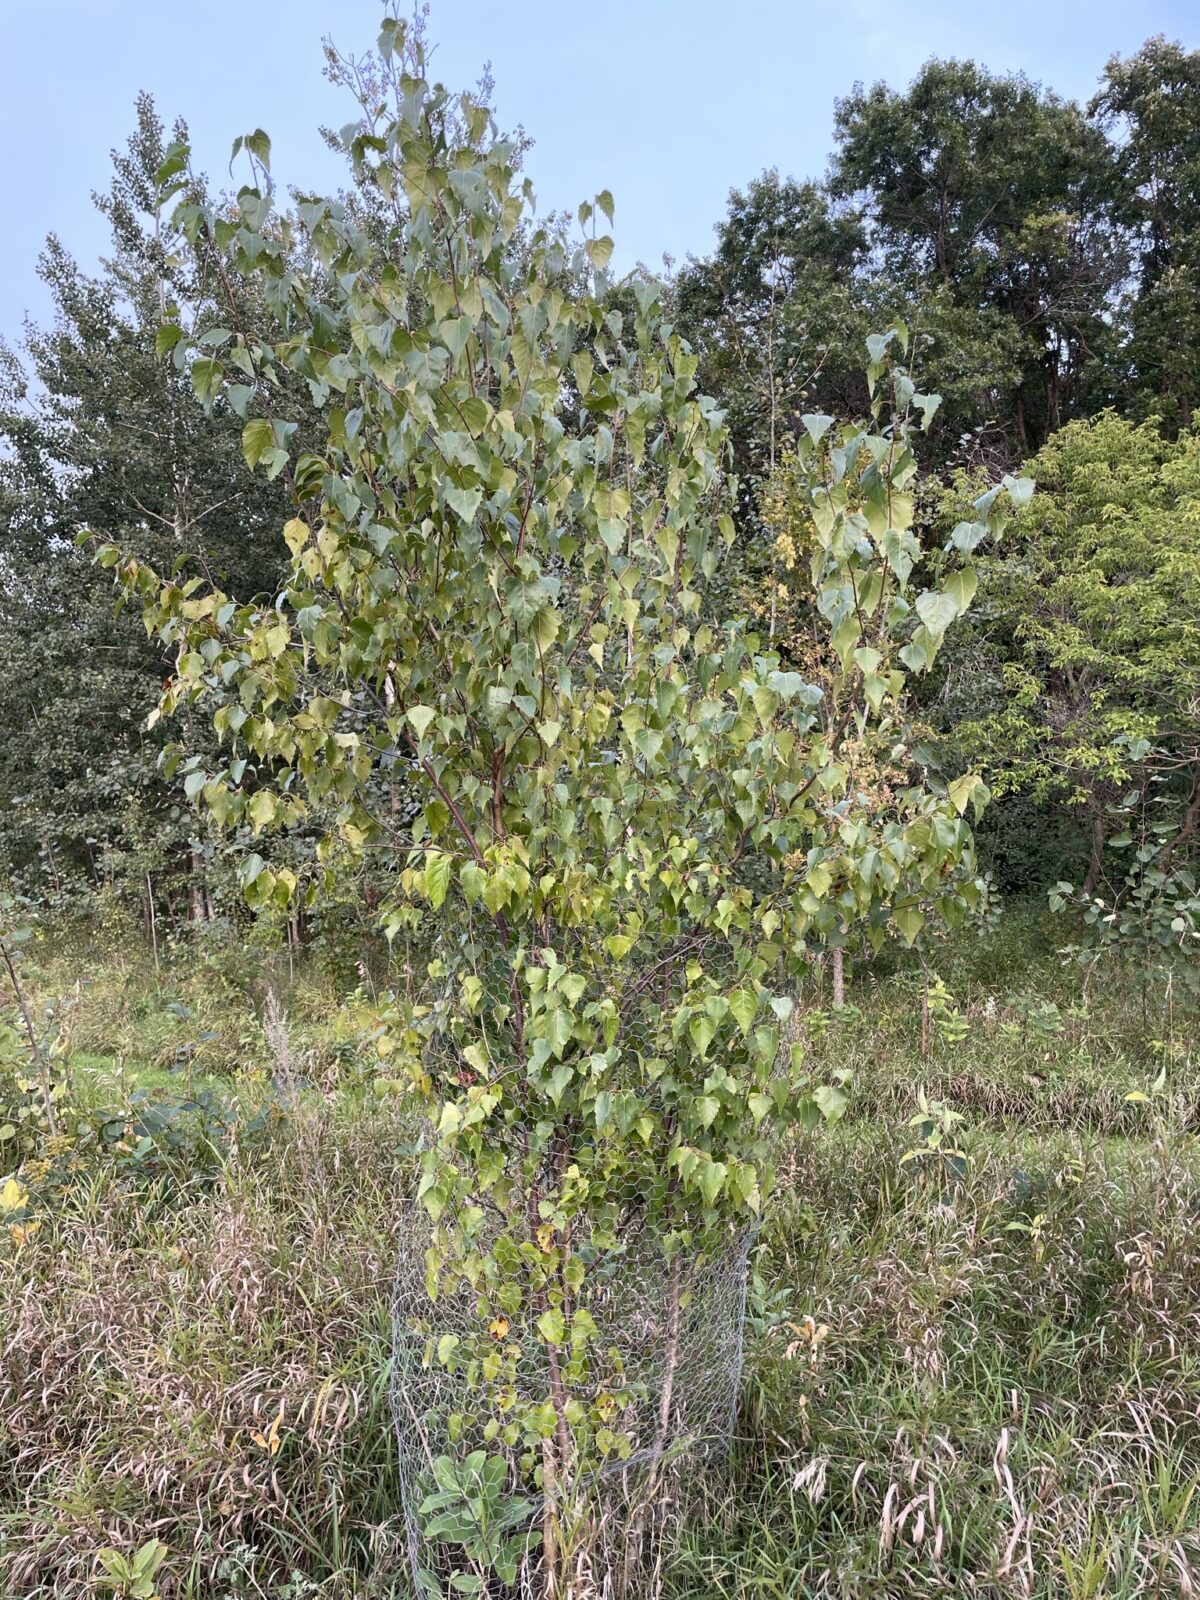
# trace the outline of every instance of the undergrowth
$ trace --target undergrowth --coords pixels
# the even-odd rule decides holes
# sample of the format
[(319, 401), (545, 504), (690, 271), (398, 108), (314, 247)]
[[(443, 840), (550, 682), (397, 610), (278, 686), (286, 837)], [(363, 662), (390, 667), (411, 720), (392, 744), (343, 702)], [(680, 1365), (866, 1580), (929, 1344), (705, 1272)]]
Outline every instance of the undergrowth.
[[(859, 972), (835, 1013), (815, 972), (803, 1029), (813, 1063), (853, 1070), (847, 1115), (835, 1129), (801, 1134), (781, 1155), (782, 1188), (756, 1254), (743, 1411), (727, 1463), (683, 1463), (671, 1507), (670, 1558), (646, 1587), (674, 1599), (826, 1596), (1186, 1596), (1200, 1591), (1200, 1162), (1195, 1139), (1198, 1094), (1189, 1020), (1157, 992), (1060, 965), (1038, 920), (1014, 918), (998, 933), (939, 959), (937, 979), (902, 961)], [(154, 1579), (164, 1600), (358, 1600), (404, 1594), (404, 1538), (387, 1402), (396, 1221), (412, 1190), (415, 1133), (400, 1102), (374, 1094), (345, 995), (315, 968), (230, 977), (224, 954), (161, 972), (139, 954), (90, 961), (76, 994), (69, 1055), (76, 1103), (92, 1114), (114, 1106), (131, 1133), (111, 1145), (66, 1142), (17, 1173), (24, 1202), (0, 1231), (0, 1596), (76, 1599), (98, 1593), (105, 1551), (130, 1559), (153, 1539), (166, 1548)], [(74, 985), (79, 953), (38, 951), (33, 975), (38, 1000)], [(184, 1107), (133, 1138), (134, 1125), (164, 1106)]]

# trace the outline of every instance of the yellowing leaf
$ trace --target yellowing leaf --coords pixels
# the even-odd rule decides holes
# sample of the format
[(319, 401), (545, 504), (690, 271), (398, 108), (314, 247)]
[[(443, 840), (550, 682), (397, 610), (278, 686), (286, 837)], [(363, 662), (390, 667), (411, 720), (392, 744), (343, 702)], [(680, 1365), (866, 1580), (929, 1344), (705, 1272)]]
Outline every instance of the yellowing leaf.
[(285, 1402), (281, 1402), (279, 1411), (273, 1419), (265, 1433), (259, 1432), (252, 1433), (252, 1440), (272, 1458), (278, 1454), (281, 1447), (280, 1431), (284, 1417)]
[(277, 810), (275, 797), (268, 790), (259, 790), (251, 798), (247, 806), (247, 813), (253, 825), (255, 836), (273, 821)]

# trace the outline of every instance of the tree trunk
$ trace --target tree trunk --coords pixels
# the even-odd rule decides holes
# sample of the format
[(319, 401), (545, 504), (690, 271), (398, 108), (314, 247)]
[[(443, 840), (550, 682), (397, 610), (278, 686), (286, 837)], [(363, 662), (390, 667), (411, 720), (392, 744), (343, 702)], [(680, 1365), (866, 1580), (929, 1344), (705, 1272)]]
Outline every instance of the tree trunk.
[(157, 931), (153, 884), (151, 874), (147, 871), (146, 878), (147, 900), (147, 916), (148, 928), (156, 973), (160, 970), (160, 962), (157, 937)]
[(1187, 843), (1200, 826), (1200, 782), (1198, 782), (1183, 815), (1178, 832), (1167, 843), (1160, 856), (1160, 866), (1164, 868), (1169, 864), (1176, 850)]
[(1093, 895), (1102, 875), (1105, 838), (1103, 816), (1098, 802), (1093, 799), (1088, 802), (1091, 815), (1091, 853), (1088, 867), (1083, 886), (1083, 894)]
[(192, 850), (191, 855), (191, 878), (189, 890), (189, 923), (198, 926), (206, 923), (205, 889), (203, 877), (203, 858), (198, 851)]

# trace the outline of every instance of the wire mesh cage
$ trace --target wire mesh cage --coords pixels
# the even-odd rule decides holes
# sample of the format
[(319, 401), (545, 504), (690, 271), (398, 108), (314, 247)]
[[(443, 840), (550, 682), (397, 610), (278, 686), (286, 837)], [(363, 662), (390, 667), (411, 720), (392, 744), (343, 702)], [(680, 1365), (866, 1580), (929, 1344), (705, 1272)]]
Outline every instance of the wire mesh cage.
[[(417, 1594), (542, 1595), (548, 1460), (542, 1463), (505, 1420), (523, 1405), (549, 1407), (547, 1430), (565, 1408), (595, 1446), (569, 1483), (554, 1486), (559, 1517), (570, 1500), (595, 1529), (607, 1520), (622, 1523), (617, 1541), (627, 1561), (645, 1526), (645, 1505), (677, 1459), (716, 1456), (727, 1448), (734, 1425), (743, 1355), (750, 1230), (735, 1228), (697, 1248), (665, 1233), (636, 1178), (625, 1180), (602, 1236), (575, 1235), (571, 1255), (586, 1265), (575, 1292), (572, 1315), (585, 1309), (594, 1327), (583, 1359), (564, 1349), (560, 1366), (539, 1322), (544, 1302), (534, 1293), (511, 1297), (504, 1314), (481, 1323), (495, 1305), (480, 1292), (479, 1262), (503, 1240), (521, 1232), (537, 1182), (514, 1143), (509, 1160), (516, 1179), (498, 1198), (491, 1187), (458, 1198), (458, 1209), (469, 1211), (479, 1257), (447, 1262), (438, 1249), (439, 1229), (417, 1202), (403, 1216), (392, 1311), (393, 1359), (391, 1399), (400, 1460), (410, 1567)], [(495, 1366), (505, 1361), (503, 1384), (487, 1382), (488, 1341), (495, 1345)], [(471, 1586), (498, 1552), (484, 1587)], [(580, 1592), (618, 1592), (611, 1581)], [(466, 1462), (473, 1481), (460, 1479)]]

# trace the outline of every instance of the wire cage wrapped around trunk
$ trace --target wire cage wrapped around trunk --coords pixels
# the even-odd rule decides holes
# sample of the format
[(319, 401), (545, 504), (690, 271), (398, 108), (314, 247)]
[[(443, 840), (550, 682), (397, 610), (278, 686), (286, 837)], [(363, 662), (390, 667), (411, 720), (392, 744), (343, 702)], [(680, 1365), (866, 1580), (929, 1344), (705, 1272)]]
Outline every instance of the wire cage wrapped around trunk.
[[(571, 1317), (590, 1316), (586, 1355), (555, 1351), (544, 1335), (545, 1301), (533, 1292), (511, 1297), (504, 1315), (487, 1318), (475, 1261), (448, 1259), (437, 1251), (437, 1228), (420, 1202), (410, 1202), (402, 1220), (392, 1311), (392, 1409), (399, 1453), (409, 1558), (417, 1594), (454, 1593), (449, 1580), (471, 1573), (470, 1549), (491, 1548), (484, 1532), (468, 1540), (472, 1517), (493, 1517), (492, 1544), (507, 1553), (483, 1594), (538, 1594), (549, 1466), (504, 1421), (522, 1406), (547, 1406), (547, 1432), (568, 1409), (592, 1442), (588, 1457), (553, 1486), (559, 1513), (568, 1503), (607, 1528), (627, 1557), (646, 1526), (646, 1509), (670, 1462), (722, 1454), (728, 1447), (736, 1415), (744, 1346), (748, 1256), (754, 1232), (743, 1227), (691, 1246), (664, 1234), (660, 1218), (648, 1215), (636, 1182), (627, 1182), (628, 1192), (615, 1195), (617, 1223), (601, 1239), (576, 1235), (570, 1249), (583, 1265), (571, 1306)], [(481, 1260), (492, 1244), (520, 1229), (529, 1213), (529, 1184), (518, 1179), (499, 1204), (489, 1190), (458, 1199), (459, 1211), (469, 1209)], [(448, 1502), (446, 1461), (486, 1463), (475, 1509), (446, 1541), (447, 1518), (428, 1514)], [(488, 1339), (505, 1362), (503, 1384), (487, 1381)]]

